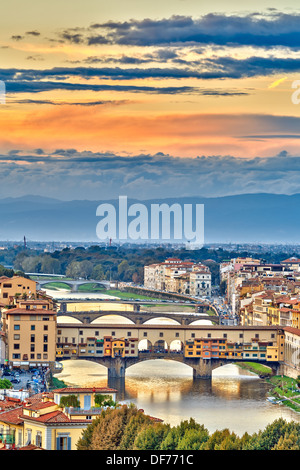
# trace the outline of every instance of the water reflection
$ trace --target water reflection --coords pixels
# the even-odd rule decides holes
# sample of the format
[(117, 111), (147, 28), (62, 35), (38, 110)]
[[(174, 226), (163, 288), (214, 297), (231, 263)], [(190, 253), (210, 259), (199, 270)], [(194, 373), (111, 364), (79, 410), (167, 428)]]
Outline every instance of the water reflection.
[(139, 408), (144, 409), (146, 413), (160, 418), (172, 425), (177, 425), (181, 421), (193, 417), (198, 422), (205, 425), (210, 432), (227, 427), (241, 436), (245, 431), (252, 433), (264, 428), (269, 423), (280, 417), (289, 420), (300, 421), (299, 415), (285, 407), (272, 404), (266, 401), (269, 385), (252, 374), (240, 369), (232, 363), (214, 371), (212, 380), (193, 380), (192, 369), (183, 364), (162, 360), (147, 361), (133, 366), (127, 369), (125, 381), (121, 379), (113, 379), (108, 382), (106, 368), (95, 363), (76, 360), (78, 361), (64, 361), (64, 370), (56, 376), (71, 385), (86, 386), (112, 387), (118, 390), (117, 400), (122, 403), (134, 403)]

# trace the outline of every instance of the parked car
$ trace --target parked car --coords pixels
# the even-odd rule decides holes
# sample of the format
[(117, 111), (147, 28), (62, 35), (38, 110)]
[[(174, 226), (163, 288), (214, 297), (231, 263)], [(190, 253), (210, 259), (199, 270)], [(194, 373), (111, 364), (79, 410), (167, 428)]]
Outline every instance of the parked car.
[(21, 382), (19, 378), (14, 378), (9, 381), (12, 383), (19, 384)]

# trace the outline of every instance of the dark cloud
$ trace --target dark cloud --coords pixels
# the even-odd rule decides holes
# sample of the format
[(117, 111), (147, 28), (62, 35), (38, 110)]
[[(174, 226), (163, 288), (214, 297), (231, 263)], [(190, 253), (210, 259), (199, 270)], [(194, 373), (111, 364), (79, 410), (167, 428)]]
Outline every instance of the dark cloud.
[(165, 94), (175, 95), (178, 94), (198, 94), (199, 92), (198, 88), (185, 86), (179, 87), (156, 87), (148, 86), (120, 85), (90, 84), (74, 83), (51, 81), (21, 81), (6, 81), (6, 95), (20, 93), (37, 93), (56, 90), (73, 91), (93, 91), (97, 92), (106, 91), (129, 92), (134, 93)]
[[(252, 159), (238, 158), (228, 155), (200, 156), (196, 158), (180, 158), (161, 153), (153, 155), (143, 154), (132, 156), (122, 156), (111, 153), (81, 151), (72, 148), (68, 149), (58, 149), (50, 153), (40, 148), (30, 154), (25, 154), (17, 150), (5, 155), (0, 155), (0, 173), (4, 194), (17, 196), (28, 193), (28, 187), (38, 188), (39, 194), (66, 199), (77, 199), (81, 191), (85, 199), (108, 199), (119, 194), (124, 194), (135, 198), (137, 193), (141, 199), (149, 199), (155, 194), (157, 198), (178, 196), (179, 187), (181, 197), (200, 195), (217, 197), (223, 195), (253, 192), (267, 192), (291, 194), (300, 192), (300, 157), (290, 155), (285, 151), (268, 158), (259, 157)], [(41, 187), (40, 180), (46, 179), (47, 185)]]
[(22, 104), (44, 105), (63, 106), (82, 106), (86, 107), (103, 106), (115, 106), (125, 104), (129, 102), (126, 100), (121, 100), (117, 101), (107, 100), (85, 101), (72, 102), (70, 101), (57, 101), (44, 99), (44, 100), (25, 99), (21, 100), (14, 100), (13, 103)]
[(36, 31), (30, 31), (26, 32), (27, 35), (36, 36), (34, 37), (40, 36), (41, 33), (40, 32), (35, 30)]
[[(153, 19), (133, 20), (122, 22), (93, 23), (86, 32), (86, 43), (91, 44), (104, 44), (108, 43), (115, 44), (144, 46), (181, 45), (193, 44), (206, 45), (249, 46), (264, 47), (285, 46), (295, 48), (300, 47), (300, 17), (299, 13), (289, 14), (270, 9), (264, 14), (256, 12), (243, 16), (212, 13), (203, 16), (197, 19), (185, 16), (174, 16), (170, 18), (157, 20)], [(90, 30), (93, 34), (89, 35)]]
[(11, 39), (18, 41), (22, 40), (23, 38), (24, 40), (24, 37), (20, 35), (14, 35), (10, 37), (12, 38)]
[[(18, 83), (25, 87), (34, 89), (34, 82), (37, 89), (46, 85), (44, 80), (68, 80), (74, 78), (78, 78), (86, 80), (95, 79), (113, 80), (117, 81), (126, 80), (141, 80), (151, 78), (162, 80), (173, 79), (179, 80), (193, 78), (203, 80), (231, 78), (236, 79), (248, 77), (266, 76), (284, 73), (295, 73), (300, 71), (300, 58), (263, 57), (253, 56), (242, 60), (227, 56), (209, 58), (201, 58), (197, 61), (180, 61), (181, 66), (165, 67), (92, 67), (85, 66), (67, 67), (56, 67), (49, 69), (0, 69), (0, 79), (11, 83), (11, 89), (19, 89)], [(131, 59), (125, 56), (118, 60), (124, 64), (143, 63), (141, 59)], [(92, 85), (82, 84), (83, 88), (91, 89), (105, 87), (105, 85)], [(80, 85), (66, 83), (63, 88), (69, 88), (79, 89)], [(27, 60), (42, 60), (42, 56), (29, 56)], [(95, 63), (103, 60), (91, 57), (86, 62)], [(140, 87), (141, 91), (150, 91), (148, 87)], [(62, 87), (58, 82), (53, 88)]]

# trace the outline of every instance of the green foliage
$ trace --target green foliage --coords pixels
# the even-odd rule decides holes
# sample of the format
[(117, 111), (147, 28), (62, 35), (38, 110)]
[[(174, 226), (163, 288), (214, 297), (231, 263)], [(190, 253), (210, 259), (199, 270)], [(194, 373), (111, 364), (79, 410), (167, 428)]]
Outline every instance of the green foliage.
[(67, 395), (69, 396), (65, 396), (61, 397), (60, 402), (60, 406), (65, 407), (72, 407), (76, 408), (80, 407), (80, 403), (77, 396), (75, 395)]
[(8, 389), (12, 387), (12, 383), (7, 379), (0, 379), (0, 389)]
[[(0, 263), (13, 265), (15, 270), (30, 272), (45, 272), (61, 274), (66, 274), (67, 270), (76, 276), (93, 279), (110, 279), (110, 275), (113, 280), (133, 281), (137, 283), (143, 283), (143, 265), (164, 261), (166, 258), (175, 256), (183, 261), (191, 259), (191, 252), (183, 248), (176, 251), (170, 247), (154, 247), (148, 248), (135, 246), (117, 247), (109, 247), (91, 246), (86, 249), (79, 247), (74, 249), (66, 248), (60, 251), (56, 251), (50, 255), (42, 250), (26, 249), (21, 245), (2, 250), (0, 254)], [(210, 268), (212, 275), (212, 284), (219, 284), (219, 264), (226, 260), (240, 256), (245, 257), (253, 255), (248, 251), (226, 251), (222, 249), (209, 249), (205, 247), (198, 250), (193, 250), (192, 257), (194, 262), (202, 262)], [(283, 250), (282, 252), (261, 252), (261, 257), (268, 263), (278, 263), (292, 254)], [(70, 266), (73, 262), (77, 263), (85, 261), (92, 263), (83, 266), (74, 265)], [(13, 273), (2, 272), (0, 267), (0, 275), (7, 275), (11, 277)], [(226, 284), (222, 284), (220, 289), (224, 290)]]
[(111, 396), (107, 395), (97, 394), (95, 396), (95, 403), (97, 407), (107, 406), (114, 407), (118, 404), (112, 400)]
[(287, 422), (281, 418), (268, 425), (264, 430), (252, 435), (246, 433), (240, 437), (228, 429), (218, 430), (210, 434), (204, 426), (195, 422), (192, 418), (188, 421), (183, 421), (177, 426), (172, 427), (168, 424), (154, 420), (133, 405), (128, 406), (124, 405), (118, 409), (108, 408), (102, 411), (100, 417), (93, 421), (83, 433), (77, 445), (78, 450), (165, 450), (169, 451), (176, 450), (278, 450), (300, 450), (300, 424), (295, 422)]

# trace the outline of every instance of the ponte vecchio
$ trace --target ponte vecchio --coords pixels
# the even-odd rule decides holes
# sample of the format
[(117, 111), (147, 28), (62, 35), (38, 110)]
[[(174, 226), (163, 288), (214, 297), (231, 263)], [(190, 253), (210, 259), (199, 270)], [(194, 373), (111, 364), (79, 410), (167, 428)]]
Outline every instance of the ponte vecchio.
[(171, 359), (188, 365), (193, 368), (193, 378), (210, 378), (213, 370), (227, 363), (243, 361), (259, 362), (268, 366), (278, 374), (284, 361), (284, 330), (277, 326), (228, 326), (191, 324), (187, 325), (177, 324), (168, 325), (150, 324), (104, 324), (96, 323), (59, 324), (57, 328), (57, 349), (56, 354), (57, 360), (74, 359), (83, 359), (96, 362), (107, 367), (109, 378), (120, 378), (125, 377), (125, 372), (127, 368), (139, 362), (151, 359)]

